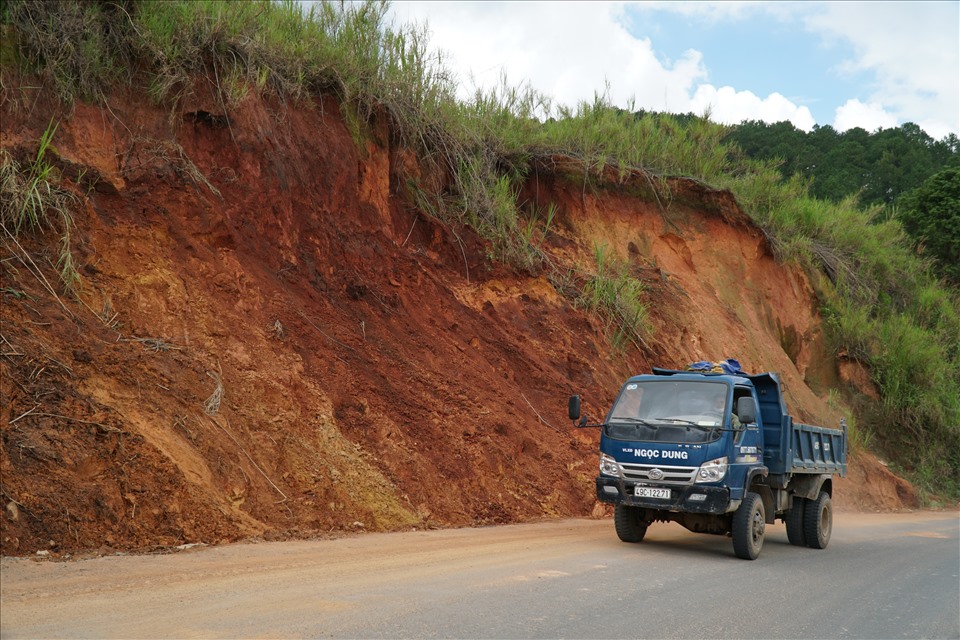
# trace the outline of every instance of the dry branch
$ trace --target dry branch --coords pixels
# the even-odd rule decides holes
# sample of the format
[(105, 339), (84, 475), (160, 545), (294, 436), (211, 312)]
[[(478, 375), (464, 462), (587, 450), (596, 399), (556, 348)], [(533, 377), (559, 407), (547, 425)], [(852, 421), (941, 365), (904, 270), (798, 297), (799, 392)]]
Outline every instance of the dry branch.
[(304, 314), (298, 310), (298, 314), (319, 332), (319, 333), (333, 342), (351, 351), (355, 351), (355, 349), (343, 343), (329, 335), (325, 332), (316, 324), (312, 321)]
[(224, 391), (220, 372), (207, 372), (207, 375), (215, 381), (216, 385), (214, 390), (210, 397), (203, 403), (203, 408), (206, 414), (212, 416), (216, 415), (219, 411)]
[(123, 434), (128, 433), (121, 429), (97, 422), (84, 420), (62, 415), (42, 412), (38, 413), (32, 413), (40, 404), (10, 422), (10, 425), (28, 415), (56, 418), (72, 422), (94, 426), (99, 428), (106, 432)]
[[(256, 469), (278, 493), (282, 496), (282, 500), (275, 503), (276, 504), (280, 504), (287, 501), (288, 497), (277, 486), (253, 459), (242, 446), (233, 434), (217, 421), (211, 417), (210, 421), (218, 427), (228, 435), (238, 448)], [(229, 420), (227, 420), (227, 424), (229, 427)]]
[(15, 251), (11, 251), (18, 260), (44, 287), (54, 298), (60, 305), (66, 313), (68, 317), (73, 318), (73, 314), (66, 306), (56, 293), (39, 268), (19, 242), (14, 234), (9, 231), (6, 226), (0, 223), (0, 227), (8, 237), (16, 246), (22, 254)]
[(548, 426), (555, 431), (560, 432), (560, 430), (544, 419), (541, 415), (533, 406), (523, 393), (521, 393), (521, 396), (534, 413), (542, 423)]
[(165, 341), (161, 338), (144, 338), (135, 337), (124, 340), (130, 342), (141, 342), (145, 347), (150, 349), (155, 352), (173, 350), (180, 350), (181, 348)]

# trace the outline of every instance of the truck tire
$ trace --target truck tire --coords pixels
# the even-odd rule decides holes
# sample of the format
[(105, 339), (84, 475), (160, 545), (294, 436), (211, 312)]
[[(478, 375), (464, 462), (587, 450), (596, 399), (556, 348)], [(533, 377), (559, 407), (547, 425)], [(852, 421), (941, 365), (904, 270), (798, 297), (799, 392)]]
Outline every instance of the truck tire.
[(832, 502), (829, 494), (822, 491), (816, 500), (808, 500), (804, 512), (804, 535), (807, 546), (816, 549), (823, 549), (827, 547), (832, 533)]
[(806, 498), (794, 497), (792, 509), (785, 514), (784, 519), (786, 526), (788, 540), (792, 546), (806, 546), (806, 539), (804, 531), (805, 514), (806, 506), (809, 501)]
[(732, 537), (734, 550), (737, 557), (744, 559), (753, 560), (757, 558), (763, 545), (765, 524), (765, 512), (762, 500), (758, 494), (750, 492), (746, 494), (738, 509), (734, 513), (732, 524)]
[(647, 524), (641, 520), (641, 508), (621, 504), (617, 504), (615, 508), (614, 519), (617, 534), (621, 541), (632, 543), (638, 543), (642, 541), (647, 530)]

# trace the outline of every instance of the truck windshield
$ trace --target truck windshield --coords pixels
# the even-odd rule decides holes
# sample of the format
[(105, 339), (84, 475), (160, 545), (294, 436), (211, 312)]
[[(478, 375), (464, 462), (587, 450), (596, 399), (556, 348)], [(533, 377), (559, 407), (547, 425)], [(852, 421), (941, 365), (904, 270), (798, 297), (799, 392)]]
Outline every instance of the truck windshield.
[(720, 382), (664, 380), (628, 383), (621, 391), (608, 418), (605, 434), (616, 439), (639, 441), (677, 442), (705, 442), (718, 438), (726, 415), (727, 385)]

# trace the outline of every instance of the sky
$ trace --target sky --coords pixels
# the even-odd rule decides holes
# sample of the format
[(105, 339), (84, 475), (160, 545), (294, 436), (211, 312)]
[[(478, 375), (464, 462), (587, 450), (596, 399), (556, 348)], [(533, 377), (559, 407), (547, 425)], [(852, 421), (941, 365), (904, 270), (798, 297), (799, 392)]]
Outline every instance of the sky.
[(829, 125), (842, 132), (858, 126), (870, 132), (913, 122), (937, 141), (952, 133), (960, 136), (960, 0), (928, 2), (761, 2), (622, 2), (580, 1), (498, 2), (393, 0), (387, 17), (396, 24), (426, 24), (432, 49), (444, 52), (447, 66), (457, 74), (461, 98), (468, 99), (479, 88), (497, 86), (505, 74), (509, 86), (527, 85), (569, 107), (603, 93), (618, 107), (704, 115), (719, 123), (736, 124), (744, 120), (789, 121), (802, 130)]

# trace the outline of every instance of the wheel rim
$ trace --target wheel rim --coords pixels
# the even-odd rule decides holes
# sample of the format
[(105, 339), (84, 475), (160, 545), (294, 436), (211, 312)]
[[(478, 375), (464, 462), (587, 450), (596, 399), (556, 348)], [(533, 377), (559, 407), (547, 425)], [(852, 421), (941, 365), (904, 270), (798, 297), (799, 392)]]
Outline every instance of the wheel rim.
[(758, 509), (753, 515), (752, 538), (754, 545), (758, 545), (762, 540), (764, 532), (765, 523)]

